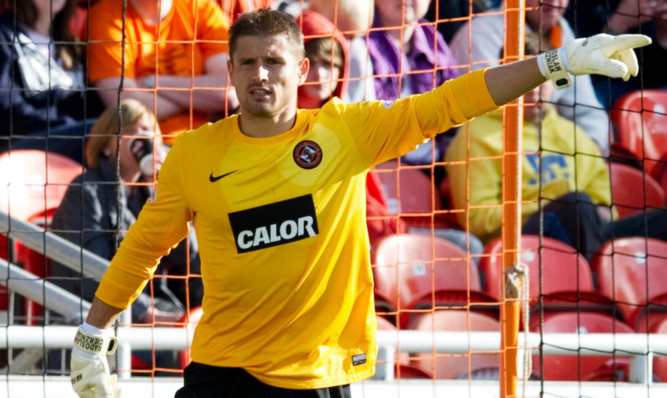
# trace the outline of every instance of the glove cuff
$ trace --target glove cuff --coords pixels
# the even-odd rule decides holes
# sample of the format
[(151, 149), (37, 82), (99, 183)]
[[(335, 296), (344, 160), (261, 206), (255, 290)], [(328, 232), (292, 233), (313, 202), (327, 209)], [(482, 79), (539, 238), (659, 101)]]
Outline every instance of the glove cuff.
[(569, 87), (571, 85), (572, 81), (567, 69), (567, 57), (561, 49), (555, 49), (541, 54), (538, 57), (538, 66), (543, 76), (553, 81), (557, 89), (561, 89)]
[(74, 340), (74, 346), (79, 349), (90, 354), (99, 355), (103, 354), (108, 355), (112, 355), (115, 353), (117, 346), (117, 338), (113, 336), (93, 334), (88, 333), (80, 327), (78, 330)]

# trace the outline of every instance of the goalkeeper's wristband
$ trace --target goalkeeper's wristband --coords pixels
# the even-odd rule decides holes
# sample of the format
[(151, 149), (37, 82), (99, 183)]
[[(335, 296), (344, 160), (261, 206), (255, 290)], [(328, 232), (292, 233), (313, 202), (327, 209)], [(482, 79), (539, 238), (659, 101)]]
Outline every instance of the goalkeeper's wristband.
[(104, 334), (102, 335), (92, 334), (85, 332), (81, 326), (78, 330), (74, 340), (75, 347), (85, 352), (96, 355), (113, 355), (115, 352), (118, 344), (116, 337)]
[(567, 52), (563, 49), (556, 49), (540, 54), (538, 57), (538, 66), (543, 76), (553, 81), (557, 89), (561, 89), (569, 87), (571, 84), (571, 77), (568, 72), (567, 61)]

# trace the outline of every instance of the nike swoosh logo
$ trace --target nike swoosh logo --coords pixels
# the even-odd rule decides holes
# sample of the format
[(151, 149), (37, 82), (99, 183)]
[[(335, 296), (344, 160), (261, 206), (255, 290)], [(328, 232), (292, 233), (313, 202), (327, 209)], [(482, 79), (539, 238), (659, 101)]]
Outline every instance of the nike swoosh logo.
[(212, 183), (217, 181), (239, 170), (235, 170), (221, 175), (219, 176), (215, 176), (215, 178), (211, 172), (209, 179)]

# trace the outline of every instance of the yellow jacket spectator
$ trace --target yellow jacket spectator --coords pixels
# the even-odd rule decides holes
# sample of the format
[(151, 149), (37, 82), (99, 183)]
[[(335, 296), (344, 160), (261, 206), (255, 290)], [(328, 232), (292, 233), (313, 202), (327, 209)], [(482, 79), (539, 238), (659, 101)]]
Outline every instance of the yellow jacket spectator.
[[(561, 116), (551, 106), (545, 106), (546, 112), (540, 126), (529, 120), (524, 121), (522, 168), (522, 216), (524, 222), (539, 209), (538, 198), (553, 199), (572, 191), (582, 191), (588, 193), (594, 203), (607, 206), (611, 204), (610, 183), (607, 167), (596, 144), (578, 126)], [(451, 143), (445, 156), (447, 172), (450, 180), (453, 205), (459, 209), (469, 207), (468, 213), (457, 213), (459, 223), (468, 228), (470, 232), (487, 241), (500, 235), (502, 219), (502, 149), (503, 145), (502, 130), (502, 111), (496, 111), (478, 118), (462, 128)], [(448, 162), (460, 162), (469, 159), (468, 164), (454, 164)], [(538, 152), (541, 146), (542, 154)], [(540, 194), (540, 179), (542, 190)]]
[[(559, 240), (574, 247), (590, 261), (604, 242), (614, 238), (638, 236), (667, 240), (667, 230), (663, 227), (667, 221), (667, 211), (655, 210), (614, 221), (608, 167), (596, 144), (582, 129), (558, 114), (548, 103), (553, 92), (553, 85), (549, 82), (525, 95), (526, 106), (524, 114), (522, 164), (522, 234), (541, 235)], [(502, 158), (503, 152), (502, 115), (499, 110), (476, 119), (460, 130), (448, 149), (445, 160), (450, 182), (453, 205), (457, 208), (467, 208), (467, 212), (458, 213), (458, 221), (472, 233), (487, 241), (500, 235), (502, 223)], [(536, 105), (542, 100), (542, 106)]]

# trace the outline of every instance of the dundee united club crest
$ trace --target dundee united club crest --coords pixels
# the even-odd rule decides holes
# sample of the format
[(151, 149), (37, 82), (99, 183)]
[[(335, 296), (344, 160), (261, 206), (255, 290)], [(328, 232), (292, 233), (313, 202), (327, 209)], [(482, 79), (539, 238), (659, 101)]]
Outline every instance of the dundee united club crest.
[(293, 153), (293, 157), (296, 163), (301, 167), (305, 169), (311, 169), (317, 166), (321, 163), (322, 157), (322, 151), (319, 145), (312, 141), (303, 141), (296, 145)]

